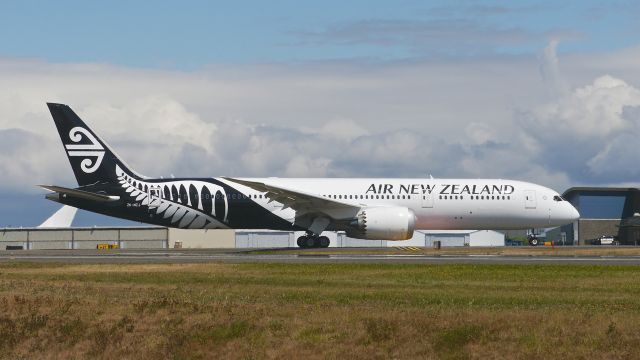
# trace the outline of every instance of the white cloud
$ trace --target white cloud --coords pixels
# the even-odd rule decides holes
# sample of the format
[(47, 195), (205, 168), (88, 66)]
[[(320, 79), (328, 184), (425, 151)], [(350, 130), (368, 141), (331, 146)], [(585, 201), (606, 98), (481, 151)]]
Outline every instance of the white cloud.
[[(557, 57), (554, 44), (550, 44), (545, 58), (555, 68), (541, 79), (539, 58), (488, 58), (475, 61), (391, 63), (375, 64), (350, 63), (214, 66), (195, 72), (152, 71), (91, 64), (52, 64), (28, 60), (0, 60), (0, 103), (1, 169), (12, 178), (0, 184), (0, 190), (33, 191), (31, 183), (73, 183), (72, 176), (45, 104), (47, 100), (67, 103), (135, 168), (145, 175), (244, 176), (321, 176), (448, 177), (498, 177), (532, 180), (561, 190), (576, 183), (610, 183), (630, 181), (639, 174), (626, 165), (637, 154), (631, 140), (639, 134), (638, 117), (632, 110), (640, 105), (640, 70), (612, 54)], [(557, 86), (552, 77), (562, 78), (567, 88), (562, 95), (549, 98), (549, 86)]]
[(322, 125), (319, 129), (311, 131), (328, 138), (341, 139), (345, 141), (349, 141), (359, 137), (369, 135), (369, 131), (365, 128), (361, 126), (351, 119), (339, 118), (341, 119), (336, 119), (330, 120)]
[(586, 139), (606, 137), (626, 129), (631, 124), (622, 117), (623, 109), (628, 106), (640, 106), (640, 91), (622, 80), (606, 75), (595, 79), (593, 83), (576, 89), (570, 94), (560, 98), (556, 101), (541, 106), (533, 110), (527, 119), (530, 123), (529, 126), (539, 131), (549, 132), (553, 136), (560, 134), (564, 136), (571, 135)]
[(17, 129), (2, 129), (0, 133), (0, 172), (2, 179), (0, 190), (17, 189), (21, 192), (35, 192), (37, 184), (45, 184), (55, 181), (72, 181), (73, 177), (70, 166), (66, 163), (65, 154), (59, 144), (47, 138), (25, 130)]
[(465, 127), (464, 131), (467, 138), (467, 143), (475, 145), (480, 145), (485, 144), (489, 142), (497, 142), (498, 140), (494, 134), (494, 130), (488, 125), (484, 123), (472, 122)]
[(636, 171), (631, 164), (638, 153), (632, 145), (640, 138), (640, 116), (631, 116), (632, 110), (640, 107), (640, 90), (620, 79), (607, 75), (596, 78), (591, 84), (576, 88), (567, 95), (523, 113), (521, 121), (524, 133), (536, 141), (535, 151), (530, 154), (537, 163), (546, 164), (548, 168), (557, 171), (563, 171), (571, 175), (575, 181), (586, 183), (613, 183), (635, 181), (640, 182), (640, 171)]
[(569, 89), (568, 85), (559, 68), (559, 61), (557, 55), (557, 48), (560, 42), (556, 39), (552, 39), (544, 49), (542, 53), (541, 60), (540, 71), (543, 79), (546, 83), (551, 95), (554, 96), (564, 96), (568, 93)]
[(291, 158), (287, 164), (283, 175), (290, 177), (326, 177), (328, 174), (328, 168), (332, 160), (325, 158), (314, 158), (310, 159), (305, 156), (299, 155)]

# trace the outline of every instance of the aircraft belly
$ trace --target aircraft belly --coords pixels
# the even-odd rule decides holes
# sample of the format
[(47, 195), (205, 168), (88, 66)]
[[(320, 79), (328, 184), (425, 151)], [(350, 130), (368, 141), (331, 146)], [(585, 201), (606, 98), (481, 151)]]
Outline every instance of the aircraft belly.
[(441, 204), (429, 209), (422, 208), (415, 211), (417, 216), (416, 229), (431, 230), (463, 230), (508, 229), (520, 229), (535, 226), (540, 226), (544, 225), (544, 220), (533, 211), (525, 212), (525, 209), (512, 209), (509, 207), (504, 207), (478, 206), (474, 204), (468, 207), (462, 206), (458, 207), (446, 206), (450, 204)]

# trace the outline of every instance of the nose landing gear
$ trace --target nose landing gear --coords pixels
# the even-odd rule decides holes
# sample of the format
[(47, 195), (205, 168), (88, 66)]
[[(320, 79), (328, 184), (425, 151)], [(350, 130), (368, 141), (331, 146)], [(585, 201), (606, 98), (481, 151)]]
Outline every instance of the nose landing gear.
[(330, 239), (325, 236), (320, 236), (313, 234), (306, 234), (308, 235), (300, 236), (297, 240), (297, 245), (301, 248), (325, 248), (329, 247), (330, 243)]
[(537, 236), (535, 229), (531, 229), (528, 233), (527, 238), (529, 245), (533, 246), (537, 246), (541, 243), (540, 242)]

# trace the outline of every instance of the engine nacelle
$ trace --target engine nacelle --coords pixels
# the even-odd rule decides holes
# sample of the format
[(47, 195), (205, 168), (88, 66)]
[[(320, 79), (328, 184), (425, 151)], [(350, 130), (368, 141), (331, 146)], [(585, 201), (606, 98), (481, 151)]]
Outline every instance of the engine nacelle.
[(347, 233), (349, 237), (365, 239), (396, 240), (406, 240), (412, 238), (415, 226), (416, 217), (413, 211), (405, 207), (370, 207), (362, 210), (358, 213), (357, 218), (353, 220)]

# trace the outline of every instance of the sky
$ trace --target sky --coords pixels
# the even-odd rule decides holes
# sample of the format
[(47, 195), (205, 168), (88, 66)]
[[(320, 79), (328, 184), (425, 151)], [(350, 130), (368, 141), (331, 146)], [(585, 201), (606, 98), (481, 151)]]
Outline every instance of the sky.
[[(505, 178), (535, 182), (561, 192), (570, 187), (586, 185), (638, 186), (640, 182), (639, 149), (636, 144), (640, 134), (640, 3), (633, 1), (580, 1), (550, 2), (519, 1), (371, 1), (162, 1), (148, 2), (28, 1), (2, 1), (0, 12), (0, 226), (32, 226), (40, 223), (60, 206), (44, 199), (36, 184), (76, 185), (45, 102), (66, 102), (137, 171), (149, 176), (409, 177)], [(79, 211), (75, 226), (125, 224), (118, 220)]]

